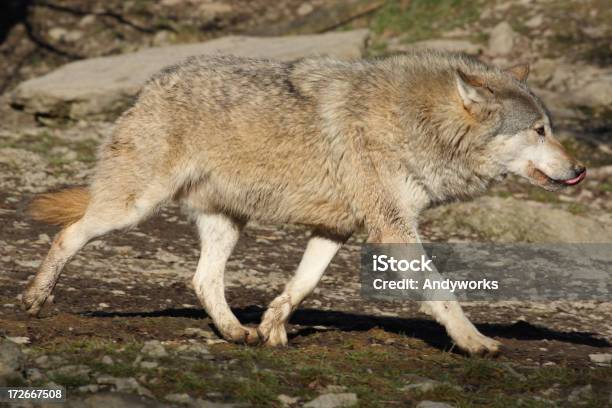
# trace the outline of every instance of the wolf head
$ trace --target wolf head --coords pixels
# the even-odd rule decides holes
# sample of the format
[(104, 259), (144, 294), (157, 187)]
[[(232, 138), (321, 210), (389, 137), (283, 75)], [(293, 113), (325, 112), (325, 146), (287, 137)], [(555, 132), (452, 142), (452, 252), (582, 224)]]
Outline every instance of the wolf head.
[(560, 143), (554, 138), (550, 117), (542, 103), (529, 89), (525, 83), (529, 70), (528, 65), (519, 65), (504, 71), (475, 74), (466, 73), (458, 69), (455, 76), (456, 93), (465, 112), (476, 125), (491, 129), (482, 150), (482, 159), (488, 162), (488, 168), (501, 174), (512, 173), (528, 179), (532, 183), (550, 191), (554, 191), (566, 186), (578, 184), (586, 175), (586, 168), (579, 162), (570, 156)]

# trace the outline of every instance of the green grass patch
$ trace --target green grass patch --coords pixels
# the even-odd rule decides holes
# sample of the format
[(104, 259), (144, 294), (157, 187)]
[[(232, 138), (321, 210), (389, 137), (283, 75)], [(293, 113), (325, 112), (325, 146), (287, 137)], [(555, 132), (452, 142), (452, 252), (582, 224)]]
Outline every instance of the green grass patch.
[(411, 0), (407, 6), (402, 6), (401, 2), (396, 0), (390, 0), (377, 12), (372, 20), (371, 28), (378, 35), (401, 35), (407, 42), (411, 42), (428, 39), (436, 36), (445, 31), (460, 27), (477, 20), (480, 14), (480, 7), (481, 1), (475, 0)]
[[(159, 368), (147, 370), (132, 365), (143, 345), (136, 341), (117, 343), (109, 339), (84, 338), (33, 347), (34, 359), (37, 354), (59, 355), (69, 364), (86, 364), (93, 370), (91, 376), (106, 374), (118, 377), (147, 377), (147, 381), (138, 380), (159, 398), (171, 393), (187, 393), (193, 397), (222, 402), (237, 402), (259, 407), (279, 407), (278, 395), (283, 394), (300, 398), (300, 405), (325, 392), (351, 392), (357, 395), (360, 407), (414, 406), (421, 400), (443, 401), (459, 407), (547, 407), (546, 399), (553, 399), (558, 405), (576, 387), (592, 384), (593, 394), (583, 399), (587, 406), (597, 406), (607, 394), (600, 391), (609, 385), (612, 374), (610, 368), (572, 368), (560, 363), (553, 367), (525, 367), (505, 359), (471, 358), (437, 350), (411, 338), (377, 329), (358, 333), (326, 332), (311, 336), (288, 347), (275, 349), (222, 344), (210, 347), (214, 360), (186, 361), (177, 357), (171, 346), (166, 347), (173, 357), (161, 358)], [(403, 386), (414, 382), (414, 374), (443, 383), (429, 391), (407, 390)], [(87, 383), (88, 378), (58, 374), (52, 380), (71, 389)], [(100, 362), (103, 355), (111, 355), (115, 364), (105, 365)], [(550, 389), (559, 390), (558, 394), (546, 392)]]
[(571, 203), (567, 206), (567, 210), (571, 213), (575, 215), (580, 215), (584, 214), (588, 212), (588, 208), (584, 205), (580, 203), (574, 202), (576, 203)]
[(58, 374), (60, 373), (49, 376), (49, 378), (54, 382), (67, 388), (76, 388), (85, 385), (89, 384), (91, 382), (87, 376), (66, 374)]
[(612, 192), (612, 184), (604, 182), (603, 183), (599, 183), (597, 186), (597, 188), (603, 192)]

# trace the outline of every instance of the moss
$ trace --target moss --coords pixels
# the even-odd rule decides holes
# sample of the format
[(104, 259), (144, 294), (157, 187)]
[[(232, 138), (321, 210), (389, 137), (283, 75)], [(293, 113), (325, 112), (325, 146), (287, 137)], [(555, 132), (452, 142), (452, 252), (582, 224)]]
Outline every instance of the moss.
[(89, 384), (91, 382), (87, 376), (66, 374), (56, 374), (49, 377), (52, 381), (67, 388), (74, 388)]
[[(538, 398), (552, 386), (565, 390), (589, 384), (595, 389), (608, 383), (612, 369), (605, 367), (576, 369), (562, 364), (554, 367), (528, 368), (507, 361), (463, 356), (437, 350), (414, 338), (377, 329), (364, 332), (327, 332), (299, 340), (288, 348), (274, 349), (223, 344), (209, 347), (214, 360), (188, 362), (179, 358), (161, 359), (159, 369), (145, 370), (131, 364), (140, 353), (142, 343), (137, 341), (125, 341), (119, 344), (111, 340), (95, 338), (66, 339), (32, 347), (33, 360), (37, 354), (59, 355), (70, 364), (86, 364), (97, 374), (108, 374), (119, 377), (139, 377), (143, 374), (155, 381), (153, 386), (143, 382), (159, 399), (170, 393), (187, 393), (193, 397), (226, 402), (246, 403), (252, 406), (271, 407), (281, 406), (276, 396), (284, 394), (300, 398), (301, 403), (314, 399), (330, 386), (339, 386), (344, 390), (357, 394), (360, 407), (412, 406), (423, 400), (445, 401), (458, 407), (502, 407), (517, 406), (534, 407), (547, 406)], [(426, 392), (402, 390), (414, 374), (442, 382), (440, 386)], [(52, 379), (70, 389), (88, 383), (86, 377), (58, 376)], [(585, 398), (585, 406), (602, 406), (604, 393), (593, 392), (592, 400)], [(116, 364), (102, 365), (99, 361), (103, 355), (111, 355)], [(510, 365), (519, 375), (509, 375), (506, 365)], [(560, 398), (567, 396), (553, 396), (546, 398)], [(167, 351), (174, 354), (170, 345)]]
[(577, 215), (585, 214), (588, 210), (587, 207), (580, 203), (574, 202), (576, 203), (572, 203), (567, 206), (567, 210), (571, 213)]
[(400, 1), (389, 1), (377, 12), (372, 20), (371, 27), (377, 35), (386, 34), (402, 35), (409, 42), (422, 40), (434, 37), (442, 32), (456, 28), (477, 20), (479, 16), (481, 2), (477, 0), (414, 0), (409, 2), (407, 6), (403, 6)]
[(602, 183), (597, 184), (597, 188), (602, 191), (605, 192), (612, 192), (612, 184), (604, 182)]

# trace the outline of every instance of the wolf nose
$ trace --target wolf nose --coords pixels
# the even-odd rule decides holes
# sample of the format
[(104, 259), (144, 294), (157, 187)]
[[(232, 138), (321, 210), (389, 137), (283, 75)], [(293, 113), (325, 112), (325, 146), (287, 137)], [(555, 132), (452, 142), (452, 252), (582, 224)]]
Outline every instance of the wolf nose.
[(582, 165), (577, 165), (575, 168), (575, 176), (578, 177), (582, 176), (585, 172), (586, 174), (586, 167)]

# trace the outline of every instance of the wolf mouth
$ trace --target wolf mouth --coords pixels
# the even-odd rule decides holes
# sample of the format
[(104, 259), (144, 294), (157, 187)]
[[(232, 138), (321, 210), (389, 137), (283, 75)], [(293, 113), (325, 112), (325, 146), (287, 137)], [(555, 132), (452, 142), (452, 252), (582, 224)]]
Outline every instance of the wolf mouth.
[(570, 186), (575, 185), (581, 182), (586, 176), (586, 170), (585, 170), (577, 176), (573, 178), (567, 179), (555, 179), (550, 177), (540, 170), (535, 167), (534, 172), (535, 178), (539, 180), (545, 180), (550, 183), (562, 186)]

